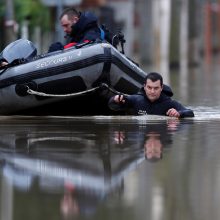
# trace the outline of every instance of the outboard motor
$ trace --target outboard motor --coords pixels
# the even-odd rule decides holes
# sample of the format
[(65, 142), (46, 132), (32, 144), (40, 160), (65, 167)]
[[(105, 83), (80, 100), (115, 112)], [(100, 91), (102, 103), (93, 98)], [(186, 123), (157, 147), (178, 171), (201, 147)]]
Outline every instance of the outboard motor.
[(0, 61), (5, 61), (9, 63), (11, 63), (15, 60), (19, 59), (23, 59), (28, 60), (32, 58), (37, 55), (37, 50), (33, 43), (30, 41), (26, 39), (20, 39), (11, 43), (1, 52), (0, 57)]

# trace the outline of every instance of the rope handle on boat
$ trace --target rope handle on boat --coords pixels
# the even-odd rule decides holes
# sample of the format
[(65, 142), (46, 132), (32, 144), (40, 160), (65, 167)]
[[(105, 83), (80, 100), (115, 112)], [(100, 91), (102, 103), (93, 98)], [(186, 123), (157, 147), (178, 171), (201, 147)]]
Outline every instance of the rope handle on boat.
[(100, 87), (96, 87), (91, 89), (89, 89), (85, 91), (73, 93), (65, 94), (50, 94), (42, 92), (37, 91), (30, 89), (27, 85), (27, 93), (31, 95), (43, 96), (46, 97), (71, 97), (83, 95), (88, 93), (93, 92), (99, 89), (100, 89)]
[(48, 97), (71, 97), (83, 95), (96, 91), (100, 89), (107, 89), (113, 93), (116, 94), (125, 95), (127, 94), (123, 94), (115, 90), (107, 85), (108, 84), (103, 83), (99, 86), (95, 87), (91, 89), (90, 89), (80, 92), (65, 94), (50, 94), (46, 93), (33, 90), (29, 88), (30, 87), (26, 85), (27, 91), (28, 94), (33, 95)]

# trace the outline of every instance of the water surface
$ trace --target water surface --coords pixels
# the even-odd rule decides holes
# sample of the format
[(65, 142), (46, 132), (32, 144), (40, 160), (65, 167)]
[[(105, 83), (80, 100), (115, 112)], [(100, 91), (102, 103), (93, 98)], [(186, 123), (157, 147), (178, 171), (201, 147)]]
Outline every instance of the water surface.
[(1, 204), (0, 211), (2, 220), (33, 219), (123, 219), (206, 219), (210, 218), (218, 219), (220, 215), (218, 207), (220, 197), (218, 187), (220, 179), (219, 170), (220, 163), (219, 158), (220, 154), (218, 129), (220, 125), (219, 112), (212, 110), (216, 117), (202, 117), (203, 109), (198, 108), (194, 119), (180, 120), (156, 116), (144, 116), (134, 117), (122, 116), (106, 117), (102, 116), (90, 117), (1, 117), (0, 130), (0, 158), (1, 164), (0, 187)]

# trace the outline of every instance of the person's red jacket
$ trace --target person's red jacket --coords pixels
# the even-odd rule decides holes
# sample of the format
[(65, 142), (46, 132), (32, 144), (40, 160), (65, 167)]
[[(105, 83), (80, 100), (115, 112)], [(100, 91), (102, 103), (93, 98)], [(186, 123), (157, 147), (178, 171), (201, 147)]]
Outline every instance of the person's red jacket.
[[(78, 43), (75, 42), (71, 42), (73, 43), (70, 43), (64, 46), (64, 49), (66, 49), (74, 46)], [(87, 43), (91, 41), (88, 40), (84, 40), (83, 43)]]

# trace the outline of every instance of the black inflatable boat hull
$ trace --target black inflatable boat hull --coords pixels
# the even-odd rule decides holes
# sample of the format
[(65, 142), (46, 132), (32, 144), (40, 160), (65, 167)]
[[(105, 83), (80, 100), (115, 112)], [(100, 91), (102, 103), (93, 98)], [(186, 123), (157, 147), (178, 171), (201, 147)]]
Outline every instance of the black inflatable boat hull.
[(130, 94), (137, 92), (143, 84), (143, 80), (146, 75), (144, 71), (113, 47), (106, 43), (99, 43), (97, 44), (89, 45), (79, 48), (72, 48), (39, 56), (31, 61), (4, 70), (0, 76), (0, 114), (17, 114), (21, 113), (28, 114), (44, 114), (49, 115), (78, 114), (76, 115), (84, 114), (88, 115), (101, 114), (105, 115), (113, 113), (107, 107), (108, 99), (114, 94), (105, 89), (77, 97), (66, 96), (62, 97), (43, 97), (36, 95), (27, 94), (27, 87), (36, 91), (48, 94), (66, 94), (82, 92), (98, 87), (103, 83), (120, 92)]

